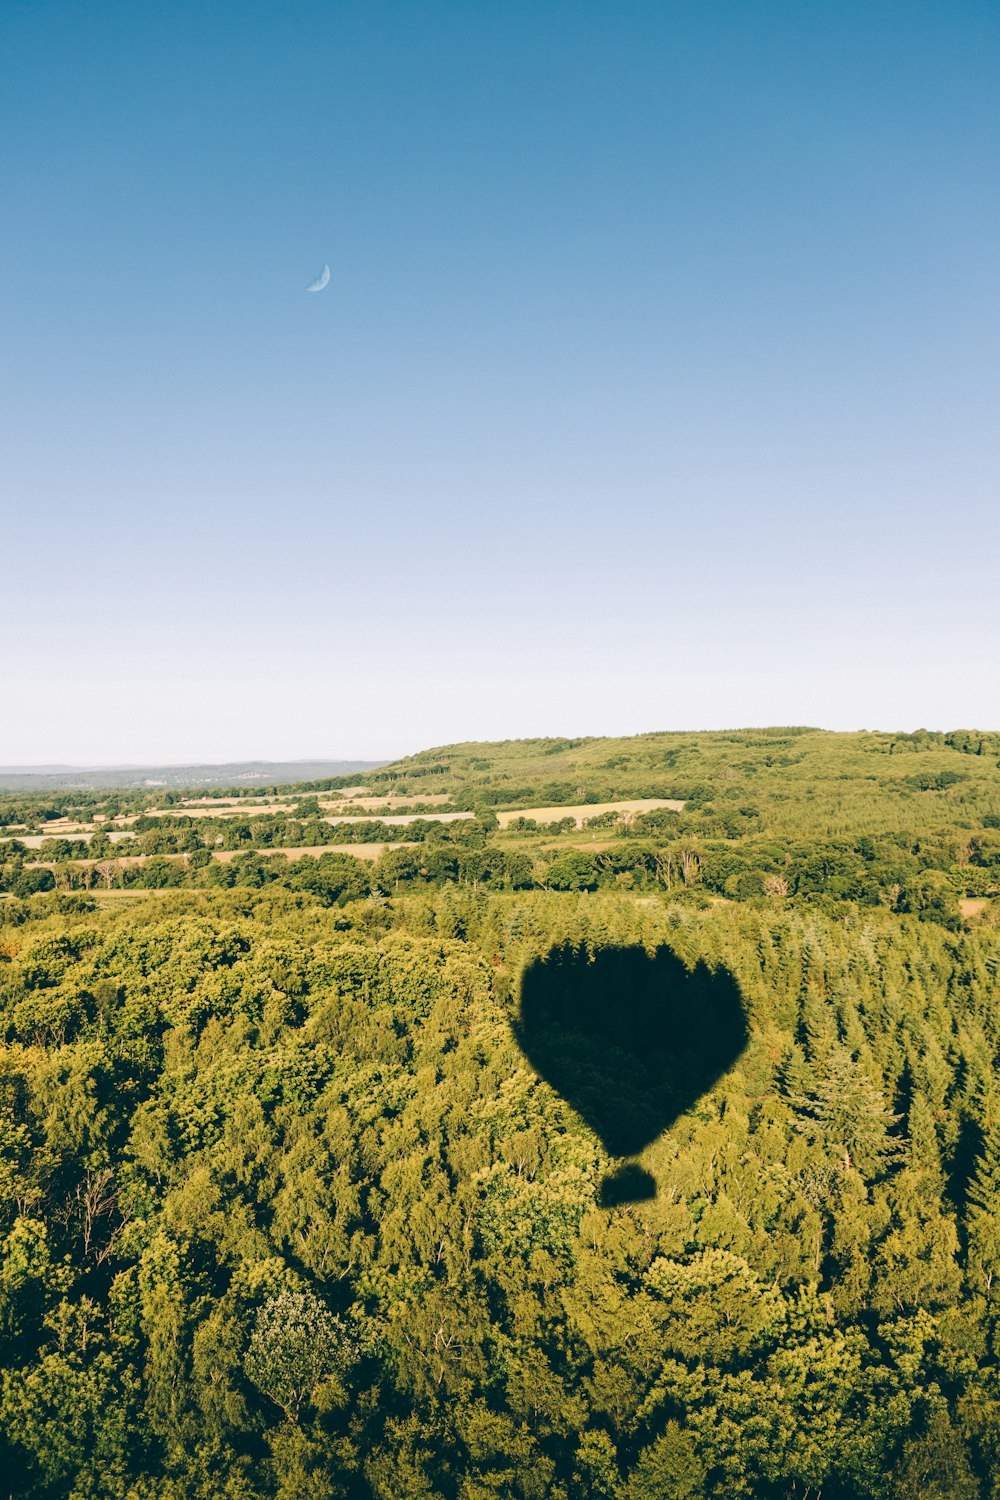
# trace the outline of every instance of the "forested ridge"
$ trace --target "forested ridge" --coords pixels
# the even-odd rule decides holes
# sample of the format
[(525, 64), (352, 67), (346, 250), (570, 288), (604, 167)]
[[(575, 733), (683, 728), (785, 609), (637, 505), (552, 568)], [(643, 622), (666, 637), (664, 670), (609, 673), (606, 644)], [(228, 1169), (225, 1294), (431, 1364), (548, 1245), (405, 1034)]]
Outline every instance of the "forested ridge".
[[(1000, 927), (996, 915), (997, 748), (986, 736), (843, 750), (840, 812), (824, 801), (839, 764), (828, 736), (815, 797), (804, 780), (776, 814), (763, 757), (816, 731), (774, 732), (761, 745), (709, 736), (707, 781), (645, 784), (638, 762), (600, 786), (578, 759), (557, 803), (676, 795), (686, 809), (635, 814), (606, 827), (499, 827), (461, 764), (490, 759), (489, 746), (421, 758), (450, 800), (475, 813), (367, 862), (338, 852), (282, 864), (251, 848), (227, 863), (186, 860), (176, 883), (78, 878), (87, 860), (8, 854), (0, 910), (0, 1339), (0, 1475), (10, 1497), (419, 1500), (665, 1500), (669, 1497), (988, 1497), (1000, 1494), (1000, 1360), (996, 1313), (1000, 1266)], [(513, 747), (527, 794), (540, 805), (544, 758), (614, 759), (605, 741)], [(856, 785), (855, 755), (893, 762), (891, 791)], [(755, 829), (725, 834), (723, 820), (756, 781)], [(322, 787), (286, 789), (308, 822)], [(11, 833), (40, 826), (23, 801), (6, 814)], [(364, 778), (375, 796), (396, 772), (384, 768)], [(759, 769), (733, 766), (733, 742)]]

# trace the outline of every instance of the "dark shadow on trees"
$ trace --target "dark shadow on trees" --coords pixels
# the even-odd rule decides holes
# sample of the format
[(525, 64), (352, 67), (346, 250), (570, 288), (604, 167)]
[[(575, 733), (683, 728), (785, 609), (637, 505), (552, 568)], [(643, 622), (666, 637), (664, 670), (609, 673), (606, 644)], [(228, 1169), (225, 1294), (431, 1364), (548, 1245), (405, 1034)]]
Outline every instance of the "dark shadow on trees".
[(634, 1162), (627, 1162), (605, 1177), (600, 1186), (598, 1201), (602, 1207), (611, 1208), (624, 1204), (650, 1200), (656, 1197), (657, 1187), (654, 1177)]
[[(701, 961), (691, 970), (669, 949), (661, 946), (652, 955), (640, 946), (606, 948), (592, 954), (568, 944), (556, 948), (527, 967), (522, 979), (519, 1014), (513, 1028), (521, 1050), (534, 1069), (570, 1104), (599, 1137), (610, 1156), (635, 1157), (717, 1082), (742, 1054), (749, 1036), (741, 993), (733, 975), (725, 968), (710, 969)], [(602, 1186), (601, 1203), (609, 1207), (655, 1196), (655, 1181), (635, 1164), (618, 1169)]]
[(985, 1137), (980, 1122), (964, 1110), (960, 1119), (958, 1138), (947, 1169), (946, 1190), (959, 1215), (960, 1220), (964, 1219), (968, 1204), (968, 1190), (985, 1147)]

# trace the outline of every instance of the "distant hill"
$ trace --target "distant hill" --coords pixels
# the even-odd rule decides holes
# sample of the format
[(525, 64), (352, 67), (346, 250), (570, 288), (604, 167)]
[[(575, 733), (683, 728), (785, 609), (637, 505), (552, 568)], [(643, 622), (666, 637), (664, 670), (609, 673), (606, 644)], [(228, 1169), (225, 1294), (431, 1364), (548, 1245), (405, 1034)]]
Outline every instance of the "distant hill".
[(156, 787), (179, 788), (217, 788), (246, 785), (284, 785), (362, 773), (387, 764), (384, 760), (316, 760), (282, 762), (254, 761), (219, 764), (99, 767), (94, 768), (61, 766), (23, 767), (0, 767), (0, 790), (25, 792), (81, 789), (86, 790)]
[(788, 835), (914, 830), (980, 826), (981, 817), (1000, 817), (1000, 732), (993, 730), (837, 732), (796, 726), (706, 731), (653, 732), (627, 737), (557, 737), (439, 746), (382, 766), (363, 778), (372, 791), (417, 798), (446, 793), (453, 807), (503, 809), (544, 805), (581, 804), (650, 797), (681, 800), (704, 833), (713, 827), (728, 837), (754, 831)]

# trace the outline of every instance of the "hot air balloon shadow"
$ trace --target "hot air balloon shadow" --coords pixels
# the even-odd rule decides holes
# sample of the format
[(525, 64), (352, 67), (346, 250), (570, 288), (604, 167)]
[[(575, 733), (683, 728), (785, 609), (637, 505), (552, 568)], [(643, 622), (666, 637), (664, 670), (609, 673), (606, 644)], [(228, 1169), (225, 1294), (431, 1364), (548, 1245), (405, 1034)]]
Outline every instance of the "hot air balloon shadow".
[(698, 1100), (740, 1058), (748, 1039), (745, 1009), (738, 984), (726, 968), (711, 969), (701, 962), (689, 969), (673, 951), (662, 946), (651, 953), (641, 946), (607, 947), (593, 953), (565, 943), (529, 965), (522, 976), (519, 1011), (513, 1030), (522, 1052), (535, 1071), (559, 1093), (598, 1136), (610, 1156), (626, 1159), (601, 1185), (600, 1202), (607, 1208), (656, 1196), (655, 1179), (632, 1160)]

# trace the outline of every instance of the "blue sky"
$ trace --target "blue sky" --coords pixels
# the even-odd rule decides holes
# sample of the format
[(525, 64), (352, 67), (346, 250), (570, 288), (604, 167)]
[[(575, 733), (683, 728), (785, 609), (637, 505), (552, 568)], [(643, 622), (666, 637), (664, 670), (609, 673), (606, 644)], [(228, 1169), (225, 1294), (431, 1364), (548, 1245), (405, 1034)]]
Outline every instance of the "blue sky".
[[(999, 724), (1000, 298), (1000, 10), (992, 3), (671, 3), (185, 4), (6, 2), (0, 17), (3, 232), (0, 236), (0, 477), (5, 648), (0, 656), (0, 764), (398, 753), (455, 739), (781, 722), (914, 728)], [(303, 290), (328, 261), (333, 278), (321, 295)]]

